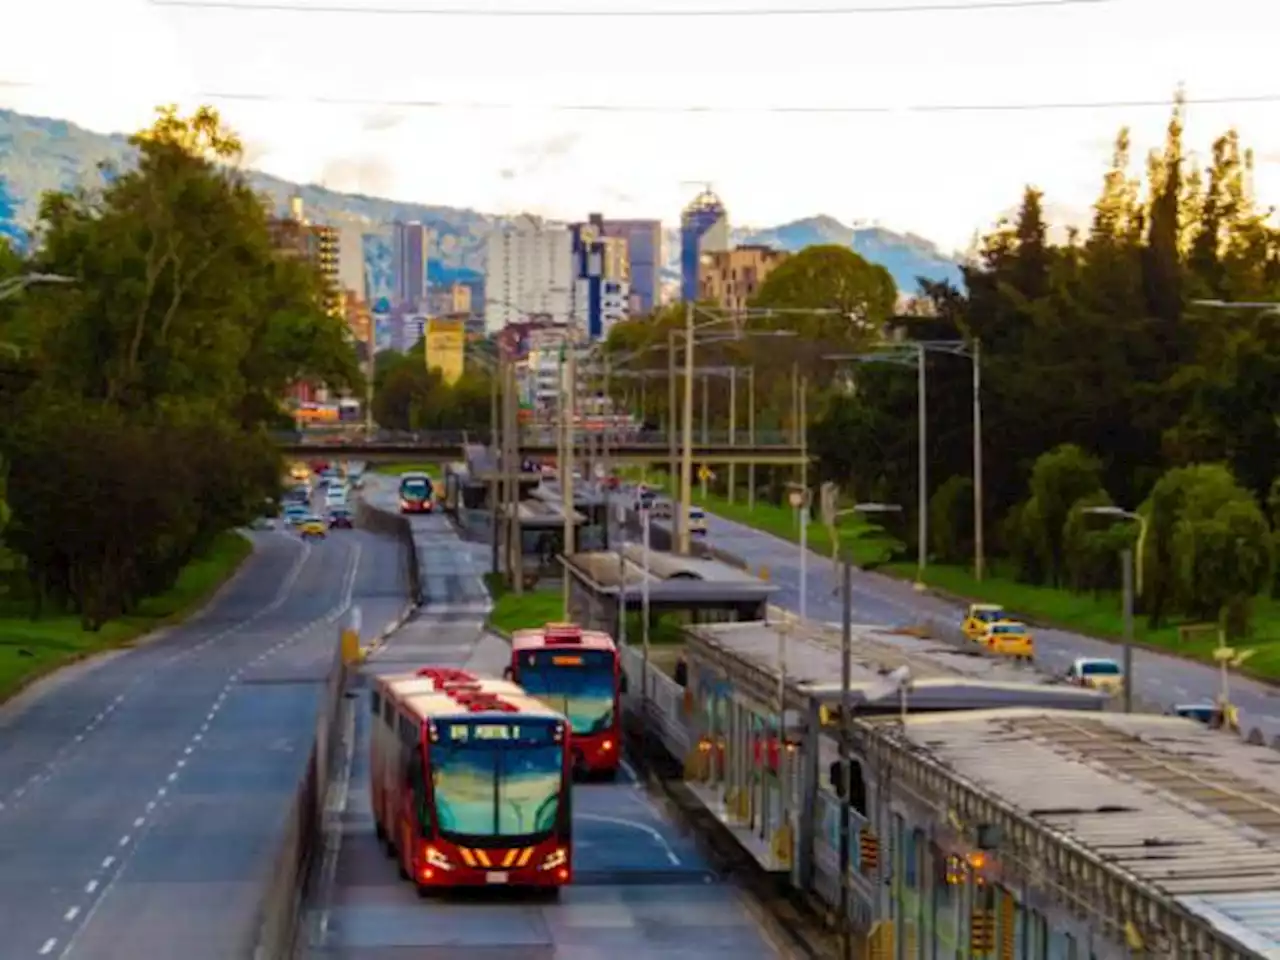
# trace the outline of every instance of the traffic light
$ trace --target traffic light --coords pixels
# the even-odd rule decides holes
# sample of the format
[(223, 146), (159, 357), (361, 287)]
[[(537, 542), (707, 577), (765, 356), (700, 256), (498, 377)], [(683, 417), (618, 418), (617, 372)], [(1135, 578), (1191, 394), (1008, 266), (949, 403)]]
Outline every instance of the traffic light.
[(996, 930), (995, 918), (992, 911), (984, 909), (976, 909), (971, 912), (971, 935), (970, 944), (971, 952), (976, 955), (986, 955), (994, 951), (996, 940), (995, 936)]

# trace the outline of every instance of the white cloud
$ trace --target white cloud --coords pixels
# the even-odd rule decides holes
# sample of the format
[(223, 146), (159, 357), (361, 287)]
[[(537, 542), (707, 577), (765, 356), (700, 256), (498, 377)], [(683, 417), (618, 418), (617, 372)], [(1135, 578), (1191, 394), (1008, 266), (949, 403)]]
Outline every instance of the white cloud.
[[(523, 105), (517, 110), (433, 109), (404, 106), (323, 106), (288, 100), (221, 102), (225, 117), (254, 145), (262, 168), (290, 179), (370, 183), (394, 198), (506, 211), (529, 209), (571, 218), (592, 210), (674, 219), (694, 189), (685, 181), (712, 181), (738, 223), (770, 223), (822, 211), (846, 219), (875, 219), (957, 248), (1017, 200), (1023, 182), (1041, 186), (1056, 210), (1088, 210), (1118, 126), (1133, 126), (1136, 158), (1161, 140), (1167, 115), (1163, 109), (937, 114), (909, 112), (833, 115), (562, 113), (537, 108), (556, 103), (703, 105), (731, 108), (766, 105), (900, 106), (924, 103), (1068, 102), (1166, 98), (1181, 81), (1194, 98), (1273, 92), (1273, 39), (1280, 34), (1280, 4), (1259, 0), (1218, 0), (1208, 17), (1200, 0), (1130, 0), (1050, 11), (1038, 10), (816, 18), (516, 19), (265, 13), (161, 8), (140, 0), (40, 0), (5, 12), (19, 39), (6, 38), (3, 78), (40, 82), (37, 88), (0, 89), (0, 102), (104, 130), (140, 127), (158, 101), (192, 104), (203, 91), (374, 101), (499, 102)], [(1198, 149), (1232, 123), (1263, 158), (1280, 155), (1280, 104), (1192, 106), (1187, 136)], [(1280, 163), (1261, 163), (1256, 182), (1264, 198), (1280, 196)]]

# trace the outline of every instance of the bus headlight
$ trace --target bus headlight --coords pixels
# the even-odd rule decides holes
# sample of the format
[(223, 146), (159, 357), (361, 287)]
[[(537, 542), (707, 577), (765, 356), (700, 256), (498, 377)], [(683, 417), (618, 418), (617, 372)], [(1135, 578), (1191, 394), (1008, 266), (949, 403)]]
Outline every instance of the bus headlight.
[(566, 848), (558, 848), (545, 858), (544, 862), (539, 866), (539, 870), (543, 871), (555, 869), (562, 866), (567, 862), (568, 857)]
[(448, 870), (454, 869), (454, 866), (446, 856), (437, 849), (432, 846), (426, 846), (423, 851), (423, 856), (425, 863), (433, 867)]

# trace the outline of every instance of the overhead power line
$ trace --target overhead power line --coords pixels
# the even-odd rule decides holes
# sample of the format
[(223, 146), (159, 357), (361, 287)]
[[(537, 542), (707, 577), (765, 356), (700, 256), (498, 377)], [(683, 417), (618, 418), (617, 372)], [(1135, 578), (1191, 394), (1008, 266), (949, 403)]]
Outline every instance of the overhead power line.
[(533, 8), (503, 7), (483, 8), (443, 6), (407, 7), (320, 3), (238, 2), (234, 0), (149, 0), (150, 6), (159, 7), (248, 12), (372, 15), (377, 16), (428, 16), (482, 18), (701, 18), (725, 17), (744, 18), (808, 17), (937, 13), (960, 13), (1090, 6), (1118, 3), (1123, 0), (975, 0), (952, 3), (925, 2), (900, 5), (887, 4), (835, 7), (745, 7), (723, 8), (707, 7), (671, 8)]
[[(561, 103), (546, 104), (488, 101), (408, 99), (346, 98), (231, 91), (203, 91), (192, 94), (196, 99), (232, 102), (280, 103), (321, 106), (415, 110), (501, 111), (543, 111), (576, 113), (676, 115), (680, 114), (834, 115), (951, 114), (978, 113), (1025, 113), (1116, 109), (1170, 108), (1176, 103), (1173, 97), (1149, 99), (1138, 98), (1086, 101), (1054, 101), (1011, 103), (939, 103), (843, 105), (770, 105), (766, 104), (700, 105)], [(1180, 102), (1189, 106), (1280, 104), (1280, 92), (1199, 97), (1183, 96)], [(28, 81), (0, 79), (0, 88), (40, 89), (57, 88), (61, 85)]]
[[(541, 104), (504, 102), (364, 99), (354, 98), (298, 97), (250, 93), (202, 92), (197, 97), (226, 101), (273, 102), (394, 109), (425, 109), (491, 111), (539, 111), (616, 114), (710, 114), (825, 115), (889, 115), (897, 113), (931, 114), (980, 113), (1015, 113), (1119, 109), (1168, 108), (1174, 105), (1174, 98), (1073, 102), (958, 104), (936, 103), (932, 104), (823, 106), (805, 105), (762, 105), (752, 104), (717, 106), (642, 104), (603, 104), (581, 103)], [(1199, 98), (1187, 97), (1181, 101), (1188, 105), (1212, 105), (1280, 103), (1280, 93)]]

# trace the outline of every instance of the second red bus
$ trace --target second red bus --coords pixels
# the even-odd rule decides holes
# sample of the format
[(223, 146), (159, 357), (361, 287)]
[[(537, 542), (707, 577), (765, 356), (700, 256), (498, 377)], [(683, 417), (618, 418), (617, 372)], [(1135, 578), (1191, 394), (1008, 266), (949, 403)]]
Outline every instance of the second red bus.
[(530, 694), (567, 717), (571, 726), (573, 762), (578, 773), (610, 779), (616, 777), (621, 761), (621, 695), (626, 689), (616, 645), (608, 633), (582, 630), (578, 625), (552, 623), (540, 628), (514, 631), (512, 638), (511, 678)]

